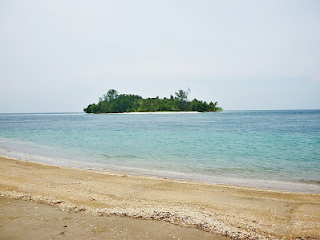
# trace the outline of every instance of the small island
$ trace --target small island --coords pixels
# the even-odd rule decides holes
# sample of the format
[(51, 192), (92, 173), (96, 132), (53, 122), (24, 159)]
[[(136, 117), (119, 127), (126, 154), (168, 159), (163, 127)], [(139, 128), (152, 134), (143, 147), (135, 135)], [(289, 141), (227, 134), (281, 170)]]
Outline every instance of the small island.
[(106, 113), (114, 113), (137, 112), (165, 112), (169, 111), (176, 112), (186, 111), (205, 112), (213, 112), (222, 111), (222, 108), (217, 106), (218, 104), (217, 102), (213, 102), (207, 103), (206, 101), (198, 100), (196, 98), (191, 101), (188, 100), (188, 96), (190, 91), (179, 90), (175, 92), (175, 96), (171, 95), (169, 99), (165, 97), (163, 99), (158, 96), (154, 98), (147, 98), (145, 99), (138, 95), (130, 94), (119, 94), (115, 89), (111, 89), (105, 94), (99, 98), (99, 103), (97, 104), (93, 103), (84, 108), (84, 112), (89, 113), (95, 114)]

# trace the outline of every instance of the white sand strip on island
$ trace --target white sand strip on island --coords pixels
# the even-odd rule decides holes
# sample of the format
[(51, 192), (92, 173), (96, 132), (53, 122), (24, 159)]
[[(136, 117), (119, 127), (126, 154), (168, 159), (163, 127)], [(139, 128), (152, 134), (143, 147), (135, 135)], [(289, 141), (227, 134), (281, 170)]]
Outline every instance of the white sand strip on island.
[(194, 111), (157, 111), (153, 112), (130, 112), (114, 113), (99, 113), (102, 114), (126, 114), (130, 115), (133, 114), (131, 115), (147, 114), (195, 114), (200, 113), (202, 112)]
[(128, 175), (116, 173), (112, 174), (96, 171), (75, 169), (54, 166), (0, 157), (0, 189), (1, 195), (7, 198), (21, 199), (50, 205), (67, 212), (82, 212), (102, 216), (123, 216), (135, 218), (159, 220), (182, 226), (197, 228), (205, 231), (240, 239), (294, 239), (299, 238), (320, 239), (320, 194), (313, 194), (286, 192), (222, 185), (217, 185)]

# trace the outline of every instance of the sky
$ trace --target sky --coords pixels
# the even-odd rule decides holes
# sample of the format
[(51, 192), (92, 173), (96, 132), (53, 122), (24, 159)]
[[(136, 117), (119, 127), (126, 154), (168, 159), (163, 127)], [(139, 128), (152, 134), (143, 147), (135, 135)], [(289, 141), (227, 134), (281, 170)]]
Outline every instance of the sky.
[(119, 93), (136, 94), (145, 97), (168, 97), (179, 89), (190, 90), (189, 98), (217, 102), (224, 110), (316, 109), (320, 109), (320, 0), (119, 0), (56, 0), (52, 1), (34, 0), (0, 0), (0, 113), (21, 112), (81, 112), (88, 104), (97, 103), (99, 98), (110, 89), (116, 89)]

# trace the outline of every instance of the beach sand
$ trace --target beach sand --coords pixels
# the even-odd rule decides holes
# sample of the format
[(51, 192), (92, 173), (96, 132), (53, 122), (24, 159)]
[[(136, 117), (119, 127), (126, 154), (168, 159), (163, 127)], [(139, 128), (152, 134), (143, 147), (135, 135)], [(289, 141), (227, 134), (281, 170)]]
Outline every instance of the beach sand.
[(62, 237), (90, 239), (100, 238), (133, 239), (179, 239), (216, 239), (220, 236), (226, 236), (239, 239), (320, 239), (320, 194), (298, 193), (276, 191), (234, 186), (218, 185), (129, 175), (118, 173), (107, 173), (98, 171), (75, 169), (48, 165), (0, 157), (0, 215), (0, 239), (50, 239)]
[(103, 216), (103, 217), (82, 213), (70, 213), (54, 208), (50, 206), (29, 201), (24, 201), (8, 198), (0, 197), (0, 239), (6, 240), (11, 239), (19, 240), (34, 239), (66, 239), (89, 240), (98, 239), (210, 239), (227, 240), (228, 238), (215, 235), (193, 228), (187, 228), (170, 224), (169, 223), (150, 220), (141, 220), (137, 219), (113, 216), (109, 217)]

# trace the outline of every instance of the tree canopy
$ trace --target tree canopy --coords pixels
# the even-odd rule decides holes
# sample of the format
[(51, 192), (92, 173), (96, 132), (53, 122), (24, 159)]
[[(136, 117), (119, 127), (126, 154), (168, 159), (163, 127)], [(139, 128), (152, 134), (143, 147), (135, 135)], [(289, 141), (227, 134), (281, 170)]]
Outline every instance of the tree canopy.
[(206, 101), (198, 100), (196, 98), (191, 101), (188, 100), (188, 97), (190, 90), (186, 91), (179, 89), (175, 94), (175, 98), (172, 94), (169, 99), (165, 97), (162, 99), (158, 96), (154, 98), (147, 98), (145, 99), (138, 95), (130, 94), (119, 94), (115, 89), (111, 89), (105, 94), (99, 98), (99, 103), (97, 104), (93, 103), (83, 110), (87, 113), (112, 113), (135, 112), (145, 112), (168, 111), (190, 111), (207, 112), (211, 112), (222, 111), (222, 108), (217, 106), (218, 104), (217, 102), (213, 102), (207, 103)]

